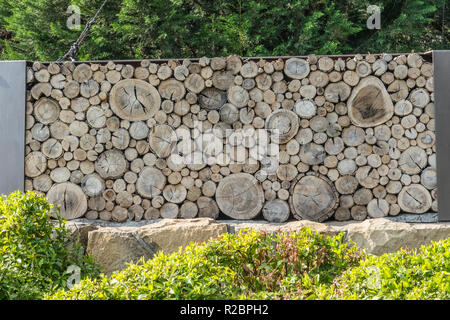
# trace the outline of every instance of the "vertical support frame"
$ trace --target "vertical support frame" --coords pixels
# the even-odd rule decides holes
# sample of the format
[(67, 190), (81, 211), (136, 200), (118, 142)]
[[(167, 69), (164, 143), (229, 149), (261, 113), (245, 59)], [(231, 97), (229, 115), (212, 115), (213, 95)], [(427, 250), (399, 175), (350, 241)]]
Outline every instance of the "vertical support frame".
[(26, 96), (26, 61), (1, 61), (0, 64), (0, 167), (0, 194), (8, 194), (16, 190), (24, 190), (24, 182), (25, 176), (24, 172), (25, 142)]
[(438, 217), (439, 221), (450, 221), (450, 50), (433, 51), (434, 77), (435, 119), (437, 167), (437, 174), (438, 212)]

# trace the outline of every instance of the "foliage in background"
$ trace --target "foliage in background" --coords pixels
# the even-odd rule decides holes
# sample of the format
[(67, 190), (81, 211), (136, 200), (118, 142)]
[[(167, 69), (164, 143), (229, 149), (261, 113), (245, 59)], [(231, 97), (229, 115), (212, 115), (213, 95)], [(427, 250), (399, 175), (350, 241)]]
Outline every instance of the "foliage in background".
[[(222, 56), (234, 53), (243, 56), (324, 54), (395, 52), (426, 51), (432, 49), (449, 49), (450, 37), (450, 5), (444, 0), (382, 0), (378, 1), (360, 0), (319, 1), (303, 0), (214, 0), (109, 0), (81, 50), (78, 59), (177, 58), (181, 57)], [(0, 49), (2, 59), (55, 60), (64, 54), (82, 31), (71, 31), (65, 25), (70, 14), (65, 12), (70, 4), (77, 4), (81, 9), (83, 26), (96, 12), (103, 0), (0, 0), (0, 33), (0, 38), (4, 39)], [(381, 30), (368, 30), (365, 24), (369, 15), (366, 10), (369, 5), (378, 5), (381, 9)]]
[(1, 196), (0, 202), (0, 299), (39, 299), (46, 293), (62, 288), (67, 288), (67, 280), (70, 276), (66, 271), (69, 266), (75, 265), (81, 268), (81, 277), (91, 276), (95, 277), (99, 271), (90, 256), (85, 256), (79, 242), (74, 242), (65, 226), (65, 222), (61, 216), (57, 214), (55, 220), (49, 220), (52, 214), (50, 205), (44, 197), (33, 192), (24, 193), (17, 191), (8, 196)]

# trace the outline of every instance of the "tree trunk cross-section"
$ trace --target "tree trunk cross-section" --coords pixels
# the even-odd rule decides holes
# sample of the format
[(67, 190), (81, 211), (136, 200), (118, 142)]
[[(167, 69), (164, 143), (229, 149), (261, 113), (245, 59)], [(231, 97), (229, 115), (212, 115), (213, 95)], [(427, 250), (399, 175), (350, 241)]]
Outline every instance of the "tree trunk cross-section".
[(128, 167), (128, 163), (125, 158), (122, 152), (115, 150), (108, 150), (101, 155), (97, 160), (95, 164), (95, 171), (97, 171), (101, 177), (105, 179), (110, 178), (117, 178), (123, 175), (126, 171)]
[(242, 219), (246, 220), (256, 217), (262, 208), (264, 201), (264, 194), (261, 186), (257, 180), (252, 175), (245, 173), (237, 173), (225, 177), (219, 184), (216, 191), (216, 197), (217, 203), (221, 211), (228, 216), (234, 219)]
[(354, 124), (361, 127), (373, 127), (381, 124), (390, 119), (393, 115), (394, 109), (392, 101), (386, 89), (383, 84), (378, 78), (373, 77), (369, 77), (360, 81), (359, 85), (354, 89), (348, 103), (349, 116)]
[(161, 194), (166, 184), (166, 178), (161, 171), (156, 168), (152, 167), (145, 167), (141, 172), (136, 182), (136, 190), (142, 197), (147, 198), (153, 198)]
[(60, 211), (59, 212), (61, 216), (65, 219), (70, 220), (82, 217), (86, 213), (87, 209), (87, 200), (85, 195), (80, 187), (72, 183), (67, 182), (65, 183), (57, 184), (53, 186), (47, 194), (48, 201), (54, 205), (59, 207)]
[(287, 76), (293, 79), (302, 79), (308, 76), (310, 71), (310, 67), (308, 62), (302, 59), (296, 58), (291, 58), (286, 61), (284, 71)]
[(226, 93), (223, 91), (218, 90), (214, 88), (206, 88), (200, 93), (198, 98), (201, 108), (208, 110), (216, 110), (221, 109), (221, 107), (225, 104), (227, 97), (226, 98)]
[(157, 156), (161, 158), (165, 158), (169, 156), (175, 146), (177, 141), (177, 137), (175, 132), (170, 126), (166, 125), (158, 125), (152, 129), (150, 135), (149, 142), (151, 149), (155, 152)]
[(111, 108), (120, 118), (131, 121), (147, 120), (155, 115), (161, 104), (161, 98), (157, 90), (151, 85), (145, 81), (133, 79), (127, 79), (119, 82), (111, 89), (110, 100)]
[(401, 209), (406, 212), (419, 214), (427, 212), (431, 208), (432, 199), (430, 194), (428, 190), (421, 185), (417, 184), (411, 184), (411, 185), (404, 187), (398, 196), (398, 203)]
[(297, 134), (299, 127), (299, 122), (297, 114), (289, 110), (281, 109), (274, 112), (267, 118), (266, 123), (266, 129), (271, 131), (271, 137), (272, 141), (282, 144), (286, 143), (290, 140)]
[(310, 174), (312, 175), (304, 175), (299, 177), (296, 183), (293, 184), (290, 191), (291, 195), (290, 199), (289, 199), (291, 211), (293, 213), (294, 217), (300, 220), (305, 219), (318, 222), (324, 221), (332, 216), (338, 204), (338, 194), (332, 183), (326, 177)]
[(263, 215), (266, 220), (270, 222), (279, 223), (285, 222), (289, 219), (290, 211), (289, 206), (287, 202), (279, 199), (274, 199), (276, 200), (268, 201), (266, 202), (263, 209)]

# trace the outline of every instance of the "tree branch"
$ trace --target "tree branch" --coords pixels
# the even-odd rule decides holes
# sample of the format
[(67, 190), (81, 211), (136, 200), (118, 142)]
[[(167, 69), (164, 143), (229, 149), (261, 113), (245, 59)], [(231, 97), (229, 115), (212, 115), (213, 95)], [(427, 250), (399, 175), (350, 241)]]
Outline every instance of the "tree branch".
[(88, 21), (83, 31), (80, 35), (78, 39), (72, 45), (67, 53), (63, 56), (58, 59), (57, 62), (61, 62), (64, 60), (70, 59), (71, 61), (75, 61), (75, 57), (77, 53), (80, 46), (88, 34), (93, 24), (95, 23), (98, 16), (102, 10), (108, 0), (104, 0), (104, 1), (92, 19)]

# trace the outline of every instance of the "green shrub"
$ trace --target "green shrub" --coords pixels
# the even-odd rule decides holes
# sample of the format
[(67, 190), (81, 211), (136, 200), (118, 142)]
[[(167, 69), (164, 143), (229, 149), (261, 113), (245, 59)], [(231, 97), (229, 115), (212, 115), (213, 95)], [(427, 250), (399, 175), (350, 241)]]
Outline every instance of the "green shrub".
[(67, 272), (67, 268), (72, 265), (80, 266), (82, 278), (88, 275), (95, 276), (99, 271), (90, 257), (83, 255), (79, 242), (74, 242), (65, 226), (65, 222), (61, 216), (56, 214), (56, 220), (51, 220), (52, 210), (51, 206), (46, 200), (44, 196), (32, 192), (24, 193), (17, 191), (8, 196), (1, 196), (0, 203), (0, 299), (39, 299), (46, 293), (56, 289), (67, 287), (67, 279), (71, 276)]
[(290, 298), (293, 293), (299, 296), (307, 297), (316, 284), (330, 284), (335, 277), (349, 267), (358, 264), (362, 256), (355, 247), (350, 248), (342, 242), (342, 235), (335, 237), (327, 237), (313, 232), (309, 229), (304, 229), (293, 234), (266, 234), (251, 230), (238, 235), (226, 234), (201, 246), (192, 244), (183, 250), (169, 255), (158, 253), (153, 259), (130, 265), (127, 269), (115, 273), (110, 277), (102, 275), (98, 280), (86, 279), (69, 291), (60, 290), (48, 299), (211, 299)]
[(439, 241), (427, 246), (423, 246), (418, 250), (401, 250), (395, 253), (385, 254), (381, 256), (370, 256), (357, 267), (349, 269), (336, 279), (332, 286), (318, 290), (316, 298), (325, 299), (395, 299), (408, 300), (421, 299), (425, 300), (438, 299), (450, 300), (450, 239)]

